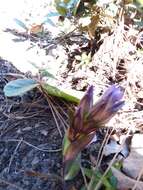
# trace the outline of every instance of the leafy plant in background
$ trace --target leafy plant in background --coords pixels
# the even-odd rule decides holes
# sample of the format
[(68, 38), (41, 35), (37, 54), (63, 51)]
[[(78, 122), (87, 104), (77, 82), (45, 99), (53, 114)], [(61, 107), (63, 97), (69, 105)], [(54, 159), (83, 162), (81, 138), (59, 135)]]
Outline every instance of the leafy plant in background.
[(91, 13), (91, 8), (95, 3), (96, 5), (97, 0), (89, 0), (91, 1), (86, 0), (80, 1), (82, 0), (55, 0), (55, 6), (58, 12), (63, 16), (84, 16), (90, 13)]
[(91, 86), (81, 100), (77, 108), (74, 112), (70, 114), (70, 126), (67, 131), (64, 138), (63, 145), (63, 154), (64, 172), (64, 176), (65, 180), (68, 180), (73, 178), (76, 176), (80, 169), (80, 158), (81, 160), (80, 154), (83, 149), (90, 144), (94, 137), (96, 133), (97, 128), (102, 128), (117, 112), (124, 104), (124, 101), (122, 100), (123, 94), (123, 92), (120, 87), (114, 85), (110, 87), (107, 90), (99, 100), (96, 104), (93, 105), (93, 86)]
[(79, 0), (55, 0), (55, 5), (56, 9), (60, 15), (65, 16), (71, 15), (72, 11), (74, 8), (75, 7), (76, 7), (79, 2)]
[[(127, 15), (126, 12), (134, 11), (132, 9), (134, 6), (136, 13), (135, 17), (137, 17), (139, 11), (141, 14), (143, 7), (143, 2), (142, 0), (138, 0), (112, 1), (90, 0), (55, 0), (55, 5), (57, 12), (65, 18), (70, 18), (68, 19), (74, 20), (74, 25), (76, 22), (78, 29), (79, 29), (83, 32), (87, 32), (89, 36), (90, 39), (92, 40), (96, 38), (95, 33), (95, 31), (99, 28), (97, 27), (101, 27), (103, 33), (110, 33), (116, 24), (114, 23), (118, 23), (120, 10), (123, 9), (124, 11), (124, 16), (129, 18), (130, 20), (130, 15)], [(142, 21), (139, 21), (138, 25), (142, 25)], [(134, 19), (136, 23), (136, 18), (134, 18)]]
[[(119, 2), (113, 0), (114, 1), (103, 1), (103, 2), (99, 0), (66, 0), (54, 0), (56, 9), (60, 15), (67, 17), (70, 16), (81, 17), (91, 15), (95, 10), (96, 5), (99, 3), (101, 5), (108, 5), (114, 3), (114, 5), (118, 4)], [(120, 3), (125, 4), (123, 5), (129, 4), (133, 4), (137, 6), (138, 9), (138, 7), (142, 8), (143, 6), (143, 0), (126, 0), (124, 1), (120, 1)]]
[(83, 1), (79, 0), (55, 0), (55, 6), (58, 13), (65, 17), (70, 18), (75, 18), (76, 22), (77, 24), (78, 22), (79, 29), (82, 31), (88, 31), (90, 39), (91, 38), (93, 38), (96, 27), (100, 20), (100, 16), (101, 10), (99, 10), (99, 8), (96, 4), (97, 0), (86, 1), (86, 0)]
[(143, 11), (143, 0), (134, 0), (134, 3), (140, 11)]
[(82, 56), (79, 55), (75, 56), (75, 59), (80, 62), (79, 64), (80, 66), (84, 65), (88, 65), (90, 63), (91, 59), (91, 53), (88, 54), (88, 55), (84, 52), (80, 55)]
[(19, 26), (24, 29), (26, 33), (39, 35), (39, 38), (43, 33), (44, 35), (44, 24), (48, 23), (50, 25), (54, 27), (56, 27), (55, 23), (52, 21), (52, 18), (58, 16), (60, 16), (60, 14), (56, 12), (57, 13), (53, 12), (49, 12), (45, 17), (44, 19), (43, 17), (43, 22), (39, 24), (35, 23), (31, 24), (31, 26), (27, 26), (26, 23), (21, 20), (17, 18), (14, 18), (14, 22)]
[[(102, 173), (98, 170), (93, 171), (95, 170), (94, 169), (84, 168), (83, 171), (84, 169), (84, 173), (87, 178), (91, 180), (92, 179), (95, 179), (92, 182), (91, 189), (94, 189), (102, 177)], [(117, 188), (117, 181), (116, 177), (114, 177), (112, 172), (111, 169), (110, 169), (108, 173), (105, 176), (103, 180), (103, 185), (105, 190), (116, 190)], [(83, 186), (81, 190), (86, 190), (85, 186)], [(94, 178), (93, 177), (94, 175)]]
[(19, 25), (22, 29), (23, 28), (27, 34), (35, 34), (40, 36), (41, 35), (42, 35), (44, 30), (43, 25), (45, 23), (37, 24), (32, 24), (30, 27), (26, 26), (26, 24), (22, 21), (16, 18), (14, 20), (18, 26)]

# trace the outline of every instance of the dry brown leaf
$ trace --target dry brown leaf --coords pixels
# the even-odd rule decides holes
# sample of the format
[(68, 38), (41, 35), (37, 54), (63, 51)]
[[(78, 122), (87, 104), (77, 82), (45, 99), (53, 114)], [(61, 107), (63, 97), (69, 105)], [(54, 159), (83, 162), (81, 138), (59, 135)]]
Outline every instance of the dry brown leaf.
[(30, 34), (35, 34), (42, 33), (44, 29), (43, 24), (37, 25), (38, 24), (33, 24), (29, 30)]
[(95, 31), (97, 27), (98, 22), (99, 24), (100, 19), (100, 15), (97, 14), (97, 15), (92, 16), (91, 21), (91, 22), (88, 26), (88, 32), (91, 39), (94, 39), (95, 35)]

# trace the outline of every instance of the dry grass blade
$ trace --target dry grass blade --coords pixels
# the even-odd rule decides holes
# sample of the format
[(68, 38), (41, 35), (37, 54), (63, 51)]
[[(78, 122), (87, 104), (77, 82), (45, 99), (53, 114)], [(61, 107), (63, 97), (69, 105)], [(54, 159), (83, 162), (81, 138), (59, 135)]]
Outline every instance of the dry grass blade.
[(81, 165), (80, 166), (80, 167), (83, 178), (86, 189), (88, 190), (88, 185), (86, 177), (84, 173), (84, 171)]
[(14, 188), (16, 189), (14, 190), (24, 190), (24, 189), (14, 184), (7, 181), (3, 179), (0, 179), (0, 183), (2, 183), (10, 186)]
[(126, 137), (123, 141), (120, 147), (120, 148), (116, 153), (113, 158), (110, 162), (109, 165), (106, 170), (97, 184), (94, 190), (98, 190), (100, 187), (104, 178), (108, 172), (111, 168), (113, 164), (114, 163), (117, 156), (122, 149), (127, 137), (129, 136), (130, 130), (128, 130), (128, 134), (127, 132)]
[(22, 142), (22, 138), (18, 143), (10, 159), (10, 160), (8, 168), (8, 173), (10, 170), (10, 168), (15, 155)]
[(29, 176), (39, 177), (39, 178), (47, 180), (47, 179), (51, 178), (58, 181), (63, 182), (63, 181), (62, 177), (59, 176), (54, 174), (48, 173), (46, 173), (46, 174), (31, 170), (27, 170), (23, 172), (25, 173), (25, 174)]
[(53, 110), (60, 121), (63, 126), (65, 132), (66, 130), (66, 126), (68, 126), (68, 125), (65, 120), (60, 113), (56, 107), (53, 103), (51, 99), (50, 101), (50, 97), (48, 100)]
[[(54, 110), (57, 116), (61, 122), (62, 126), (63, 124), (64, 131), (66, 131), (66, 127), (69, 127), (69, 125), (62, 115), (63, 114), (67, 119), (69, 118), (67, 113), (63, 110), (63, 108), (54, 101), (53, 98), (49, 97), (50, 98), (52, 99), (50, 101), (53, 106), (53, 110)], [(68, 107), (67, 105), (66, 107)], [(61, 112), (62, 114), (60, 114)]]
[(57, 114), (54, 109), (53, 106), (54, 108), (54, 106), (48, 97), (47, 100), (49, 105), (54, 119), (58, 130), (61, 137), (63, 136), (61, 131), (60, 128), (60, 127), (58, 123), (57, 118), (56, 119)]
[(107, 129), (107, 131), (103, 141), (101, 145), (101, 147), (98, 154), (97, 161), (97, 167), (96, 165), (95, 170), (100, 166), (103, 156), (103, 151), (104, 147), (108, 142), (112, 133), (114, 129), (114, 127), (109, 134), (109, 130), (111, 129)]
[(45, 149), (40, 148), (24, 140), (15, 139), (11, 139), (3, 140), (5, 139), (1, 140), (0, 141), (1, 142), (21, 142), (26, 144), (31, 147), (43, 152), (53, 153), (62, 151), (62, 148), (52, 150), (51, 148), (51, 150)]
[[(61, 107), (55, 103), (57, 105), (54, 105), (54, 102), (51, 96), (48, 95), (44, 90), (40, 89), (40, 90), (45, 97), (48, 103), (50, 108), (56, 124), (58, 130), (61, 137), (63, 136), (58, 122), (57, 117), (63, 126), (64, 131), (66, 131), (66, 127), (68, 127), (68, 125), (64, 118), (63, 117), (60, 113), (60, 111), (55, 107), (59, 107), (57, 108)], [(62, 108), (59, 109), (62, 110), (62, 113), (67, 116), (67, 113), (66, 115)]]
[(138, 185), (139, 181), (141, 178), (143, 174), (143, 167), (142, 167), (136, 181), (132, 189), (132, 190), (136, 190), (136, 189)]

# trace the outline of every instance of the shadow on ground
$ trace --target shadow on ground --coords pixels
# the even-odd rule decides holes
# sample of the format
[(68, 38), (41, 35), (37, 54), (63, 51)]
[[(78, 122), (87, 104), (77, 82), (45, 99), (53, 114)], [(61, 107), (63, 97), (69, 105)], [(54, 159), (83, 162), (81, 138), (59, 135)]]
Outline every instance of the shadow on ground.
[[(62, 169), (62, 157), (61, 150), (62, 138), (59, 133), (56, 126), (49, 106), (47, 102), (43, 96), (35, 90), (28, 93), (22, 97), (8, 98), (4, 97), (3, 89), (4, 85), (11, 79), (6, 73), (17, 73), (18, 71), (11, 65), (5, 60), (1, 59), (0, 62), (0, 126), (0, 190), (16, 190), (20, 189), (25, 190), (62, 190), (62, 184), (60, 180)], [(60, 125), (62, 131), (64, 130)]]

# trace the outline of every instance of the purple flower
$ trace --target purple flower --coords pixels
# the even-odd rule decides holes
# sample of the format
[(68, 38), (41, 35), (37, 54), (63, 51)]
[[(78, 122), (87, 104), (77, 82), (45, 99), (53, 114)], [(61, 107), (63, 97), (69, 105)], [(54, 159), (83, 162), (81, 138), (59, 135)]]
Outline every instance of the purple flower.
[(123, 91), (120, 87), (116, 85), (112, 85), (112, 86), (108, 88), (100, 99), (91, 109), (89, 113), (87, 121), (88, 119), (93, 120), (96, 125), (97, 122), (98, 126), (98, 127), (102, 126), (108, 122), (116, 113), (119, 109), (121, 109), (124, 104), (124, 101), (122, 101), (123, 96), (124, 92)]
[(93, 86), (90, 86), (86, 93), (81, 100), (77, 108), (77, 109), (74, 114), (73, 117), (71, 124), (71, 128), (70, 126), (68, 134), (70, 141), (75, 141), (79, 136), (82, 132), (83, 131), (83, 127), (84, 119), (89, 112), (93, 105)]
[(90, 133), (96, 131), (96, 128), (103, 127), (116, 113), (124, 104), (124, 101), (121, 100), (123, 96), (124, 93), (119, 86), (115, 85), (112, 85), (112, 86), (108, 88), (99, 100), (94, 106), (93, 103), (93, 86), (89, 87), (89, 88), (84, 96), (81, 100), (79, 104), (77, 109), (74, 114), (73, 117), (70, 128), (69, 129), (69, 138), (72, 142), (73, 141), (77, 140), (81, 134), (85, 134), (85, 135)]
[(88, 113), (89, 113), (89, 112), (93, 105), (93, 86), (90, 86), (86, 93), (81, 100), (78, 107), (81, 108), (81, 113), (83, 117)]
[(122, 89), (118, 86), (116, 85), (112, 85), (114, 86), (109, 87), (95, 105), (93, 105), (93, 86), (90, 87), (87, 91), (85, 95), (81, 100), (79, 104), (77, 109), (73, 115), (72, 119), (71, 124), (67, 132), (67, 138), (70, 142), (68, 147), (65, 152), (64, 159), (65, 161), (74, 159), (79, 152), (91, 142), (95, 135), (96, 131), (96, 129), (104, 126), (116, 113), (124, 104), (124, 100), (123, 102), (122, 99), (124, 93)]

